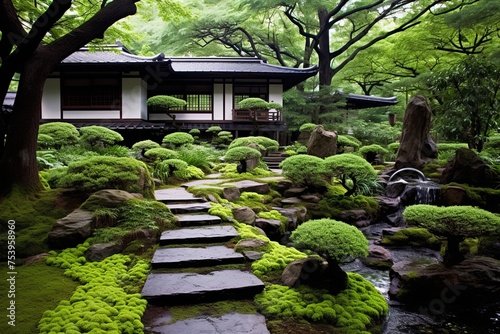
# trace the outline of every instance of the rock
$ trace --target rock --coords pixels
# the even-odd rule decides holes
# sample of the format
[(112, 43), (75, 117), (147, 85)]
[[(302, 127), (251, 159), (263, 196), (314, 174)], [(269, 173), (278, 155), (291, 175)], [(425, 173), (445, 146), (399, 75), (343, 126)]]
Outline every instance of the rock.
[(239, 189), (234, 187), (228, 187), (223, 189), (223, 198), (227, 199), (229, 201), (235, 201), (239, 199), (241, 194)]
[(240, 251), (250, 249), (256, 249), (267, 246), (269, 242), (264, 240), (252, 238), (248, 238), (250, 239), (244, 239), (238, 242), (238, 243), (235, 248), (236, 251)]
[(303, 203), (303, 201), (299, 198), (295, 197), (291, 197), (289, 198), (285, 198), (281, 200), (281, 203), (285, 205), (295, 205)]
[(303, 194), (305, 195), (301, 195), (300, 198), (301, 199), (307, 202), (318, 203), (320, 202), (321, 198), (321, 196), (317, 194)]
[(276, 188), (278, 192), (280, 192), (282, 195), (288, 189), (292, 188), (294, 184), (293, 183), (291, 180), (285, 179), (287, 180), (282, 180), (278, 181), (277, 188)]
[(266, 194), (270, 192), (270, 188), (268, 184), (266, 183), (262, 183), (249, 180), (245, 180), (241, 181), (224, 184), (225, 187), (234, 187), (238, 188), (240, 192), (255, 192), (259, 194)]
[(92, 209), (97, 207), (112, 208), (116, 208), (120, 206), (124, 202), (130, 199), (137, 198), (142, 198), (142, 195), (138, 194), (132, 194), (128, 192), (122, 190), (112, 189), (106, 189), (95, 192), (91, 195), (83, 205), (82, 203), (82, 209), (87, 209), (93, 211)]
[(403, 180), (397, 180), (399, 181), (389, 183), (386, 187), (383, 195), (389, 198), (397, 198), (403, 194), (407, 186), (407, 182)]
[(489, 188), (493, 185), (500, 183), (500, 174), (494, 171), (473, 151), (469, 149), (462, 148), (457, 150), (454, 159), (450, 160), (445, 167), (440, 179), (440, 183), (447, 184), (452, 182), (464, 184), (475, 187), (485, 187)]
[(420, 95), (416, 95), (411, 98), (407, 106), (403, 122), (403, 128), (395, 165), (396, 170), (409, 167), (417, 169), (421, 169), (432, 159), (437, 157), (437, 147), (430, 135), (432, 111), (425, 97)]
[(181, 268), (202, 267), (206, 267), (219, 265), (244, 263), (244, 256), (241, 254), (236, 252), (232, 249), (222, 245), (223, 246), (190, 247), (161, 248), (157, 249), (151, 261), (151, 265), (153, 269), (164, 268)]
[(377, 245), (371, 244), (369, 247), (369, 256), (361, 260), (365, 265), (379, 269), (390, 269), (393, 264), (393, 260), (391, 252), (385, 248)]
[(258, 158), (248, 159), (246, 161), (246, 165), (247, 171), (249, 171), (259, 166), (260, 164), (260, 158), (256, 157)]
[(262, 252), (250, 251), (244, 251), (243, 254), (246, 259), (250, 261), (255, 261), (259, 260), (263, 257), (263, 253)]
[(307, 154), (322, 158), (328, 157), (336, 154), (337, 142), (337, 133), (329, 131), (326, 131), (322, 125), (318, 125), (312, 132), (307, 145)]
[(281, 222), (280, 220), (272, 219), (256, 218), (255, 222), (255, 226), (256, 226), (262, 229), (270, 239), (275, 240), (279, 240), (283, 234), (281, 230)]
[(461, 187), (457, 186), (451, 186), (447, 187), (442, 191), (441, 196), (442, 204), (445, 206), (466, 205), (467, 199), (467, 193), (465, 189)]
[(121, 240), (122, 245), (126, 246), (135, 241), (140, 240), (144, 243), (150, 245), (156, 243), (157, 243), (159, 236), (159, 232), (158, 230), (143, 228), (142, 229), (138, 229), (127, 233), (123, 236), (122, 236)]
[(393, 299), (407, 303), (426, 305), (429, 310), (438, 310), (442, 311), (446, 308), (479, 305), (500, 299), (500, 260), (479, 256), (470, 256), (455, 266), (447, 267), (440, 263), (428, 265), (420, 263), (411, 263), (407, 261), (402, 261), (393, 265), (390, 271), (391, 284), (388, 295)]
[(299, 188), (290, 188), (284, 191), (284, 196), (287, 197), (298, 197), (306, 192), (306, 188), (305, 187), (301, 187)]
[(307, 214), (307, 209), (304, 207), (294, 207), (286, 208), (276, 207), (272, 207), (273, 210), (277, 210), (279, 212), (288, 219), (288, 229), (290, 230), (294, 230), (297, 226), (305, 221)]
[(321, 260), (313, 258), (302, 258), (304, 259), (299, 259), (292, 262), (287, 265), (282, 274), (280, 279), (281, 283), (287, 286), (295, 288), (303, 284), (306, 285), (314, 285), (321, 280), (321, 273), (325, 266)]
[(48, 235), (48, 242), (54, 249), (60, 249), (74, 247), (83, 242), (89, 237), (90, 237), (93, 231), (93, 213), (81, 209), (77, 209), (68, 215), (58, 220), (53, 226)]
[(207, 197), (208, 201), (215, 203), (218, 203), (219, 202), (217, 198), (212, 194), (208, 194)]
[(95, 244), (89, 247), (85, 252), (84, 257), (89, 261), (101, 261), (109, 256), (122, 252), (123, 246), (115, 243), (98, 243), (100, 244)]
[(353, 225), (358, 228), (361, 228), (366, 227), (370, 225), (371, 225), (371, 221), (369, 220), (361, 220), (354, 222)]
[(380, 208), (379, 213), (380, 215), (384, 216), (388, 214), (397, 212), (400, 208), (400, 199), (396, 197), (397, 198), (393, 198), (382, 196), (376, 196), (375, 199), (378, 203)]
[(354, 225), (359, 221), (371, 221), (371, 217), (370, 216), (365, 210), (361, 209), (352, 209), (354, 210), (350, 210), (342, 211), (339, 215), (338, 219), (344, 222), (349, 224)]
[(254, 211), (251, 208), (247, 207), (241, 207), (237, 208), (232, 208), (232, 213), (234, 217), (234, 219), (241, 223), (244, 223), (250, 225), (255, 225), (256, 215)]
[(50, 255), (49, 253), (42, 253), (32, 256), (29, 257), (25, 259), (24, 258), (23, 265), (29, 265), (40, 262), (46, 260), (44, 259)]

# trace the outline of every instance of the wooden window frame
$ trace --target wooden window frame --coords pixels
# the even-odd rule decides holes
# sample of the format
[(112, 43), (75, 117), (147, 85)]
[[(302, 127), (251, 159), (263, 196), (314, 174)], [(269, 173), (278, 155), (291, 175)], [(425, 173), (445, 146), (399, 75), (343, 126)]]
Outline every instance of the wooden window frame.
[[(61, 105), (63, 110), (117, 110), (122, 111), (122, 83), (121, 76), (108, 76), (101, 75), (97, 76), (71, 76), (61, 78)], [(89, 103), (75, 103), (74, 100), (83, 99), (90, 100)], [(116, 82), (109, 84), (102, 84), (106, 80)], [(73, 84), (79, 80), (82, 81), (82, 85)], [(99, 103), (98, 99), (102, 99), (106, 103)], [(73, 96), (69, 95), (75, 93)]]

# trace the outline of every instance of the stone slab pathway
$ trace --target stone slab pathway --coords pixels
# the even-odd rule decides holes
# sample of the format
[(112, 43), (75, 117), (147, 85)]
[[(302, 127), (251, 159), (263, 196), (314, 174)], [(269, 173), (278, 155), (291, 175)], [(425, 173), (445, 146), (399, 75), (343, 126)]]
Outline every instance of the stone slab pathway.
[(144, 298), (158, 304), (167, 303), (179, 303), (222, 300), (231, 299), (251, 298), (256, 294), (261, 292), (264, 288), (263, 282), (251, 273), (238, 270), (223, 270), (219, 271), (214, 271), (208, 274), (186, 273), (152, 273), (148, 277), (141, 293)]
[(191, 193), (185, 189), (180, 187), (178, 188), (172, 188), (156, 190), (155, 195), (156, 200), (162, 202), (166, 203), (173, 202), (179, 203), (180, 202), (207, 202), (204, 198), (195, 196)]
[(208, 225), (213, 224), (218, 224), (222, 222), (221, 218), (217, 216), (213, 215), (205, 214), (181, 214), (176, 216), (178, 219), (179, 224), (182, 226)]
[(209, 208), (210, 210), (211, 206), (209, 202), (193, 202), (191, 203), (186, 203), (168, 204), (168, 208), (170, 209), (172, 213), (177, 214), (189, 213), (206, 212)]
[(161, 248), (156, 251), (151, 262), (152, 267), (153, 269), (162, 268), (178, 268), (212, 266), (218, 265), (244, 263), (245, 259), (242, 254), (224, 246), (211, 246), (207, 247), (187, 247), (165, 248)]
[(204, 243), (225, 242), (239, 235), (235, 228), (232, 226), (225, 226), (218, 225), (214, 226), (193, 228), (187, 228), (176, 230), (169, 230), (163, 232), (160, 238), (160, 245), (184, 244), (197, 243)]
[(268, 334), (269, 332), (266, 325), (265, 316), (258, 314), (248, 314), (230, 313), (217, 317), (200, 317), (179, 321), (172, 324), (165, 325), (148, 328), (156, 333), (163, 334), (248, 334)]

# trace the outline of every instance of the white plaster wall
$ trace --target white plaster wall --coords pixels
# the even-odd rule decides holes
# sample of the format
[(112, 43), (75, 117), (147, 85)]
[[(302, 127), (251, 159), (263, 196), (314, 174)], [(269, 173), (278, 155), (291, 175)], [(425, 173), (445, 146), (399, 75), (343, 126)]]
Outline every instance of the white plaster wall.
[[(178, 121), (182, 120), (187, 121), (208, 121), (212, 120), (212, 114), (210, 113), (202, 113), (204, 114), (196, 113), (182, 113), (178, 114), (174, 114), (176, 115), (176, 120)], [(172, 118), (171, 118), (165, 114), (150, 114), (149, 116), (149, 120), (154, 121), (162, 120), (163, 121), (172, 121)]]
[(271, 102), (272, 101), (280, 104), (283, 105), (283, 88), (282, 84), (270, 84), (269, 87), (269, 101), (267, 102)]
[(60, 83), (60, 78), (48, 78), (45, 83), (43, 91), (42, 104), (42, 119), (61, 119), (61, 106)]
[(141, 118), (144, 120), (148, 120), (147, 101), (147, 83), (143, 80), (141, 78)]
[(224, 84), (214, 84), (213, 101), (213, 119), (216, 120), (223, 120), (224, 118)]
[(122, 78), (122, 119), (140, 119), (142, 116), (143, 107), (142, 106), (144, 90), (141, 78)]
[(232, 110), (234, 109), (233, 102), (233, 84), (225, 84), (226, 89), (225, 90), (225, 115), (224, 119), (227, 120), (232, 120)]
[(118, 110), (64, 110), (63, 115), (64, 119), (120, 119), (120, 111)]

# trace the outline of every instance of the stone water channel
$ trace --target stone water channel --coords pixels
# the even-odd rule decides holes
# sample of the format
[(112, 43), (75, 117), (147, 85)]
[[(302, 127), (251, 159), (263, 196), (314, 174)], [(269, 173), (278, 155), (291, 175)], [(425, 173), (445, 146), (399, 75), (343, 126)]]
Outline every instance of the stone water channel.
[[(186, 302), (251, 298), (263, 289), (263, 284), (259, 279), (243, 268), (244, 256), (229, 249), (221, 244), (237, 235), (234, 227), (222, 224), (219, 218), (205, 213), (211, 205), (203, 199), (194, 197), (183, 188), (157, 191), (156, 198), (165, 203), (179, 218), (183, 229), (164, 232), (161, 238), (160, 245), (152, 260), (153, 273), (148, 277), (142, 293), (152, 305), (145, 314), (144, 321), (147, 333), (178, 334), (182, 333), (253, 334), (262, 334), (269, 333), (263, 316), (232, 313), (217, 317), (200, 317), (169, 323), (172, 317), (165, 305), (182, 304)], [(391, 300), (388, 295), (390, 284), (389, 271), (375, 269), (365, 266), (361, 261), (357, 260), (342, 267), (346, 271), (357, 272), (370, 281), (388, 299), (390, 311), (384, 326), (384, 334), (411, 334), (434, 333), (439, 334), (458, 333), (487, 334), (500, 333), (500, 304), (479, 309), (463, 310), (459, 312), (435, 315), (424, 308), (412, 308)], [(427, 248), (390, 248), (394, 262), (406, 260), (433, 263), (440, 261), (440, 253)], [(229, 263), (234, 264), (242, 263), (242, 270), (211, 271), (203, 274), (185, 273), (182, 268), (205, 267)], [(377, 223), (361, 229), (371, 243), (376, 243), (381, 238), (383, 231), (392, 227), (385, 223)], [(180, 273), (162, 273), (163, 268), (178, 268)], [(200, 247), (191, 248), (198, 243)], [(211, 244), (207, 248), (204, 244)]]

